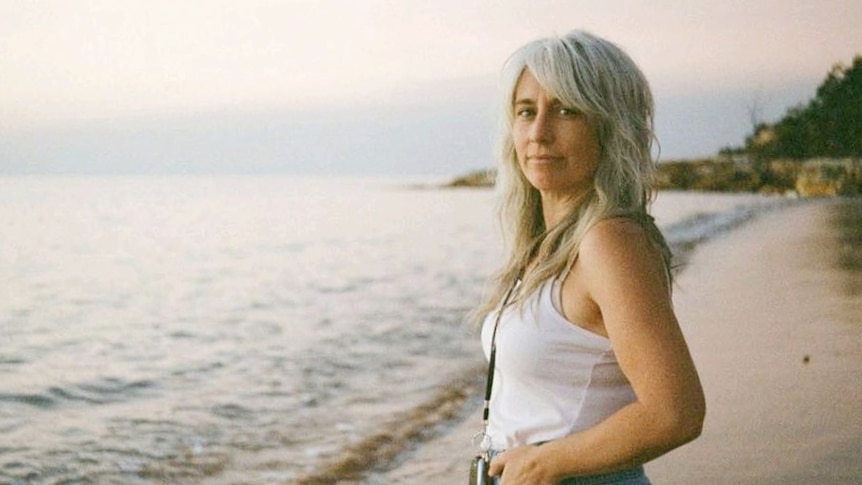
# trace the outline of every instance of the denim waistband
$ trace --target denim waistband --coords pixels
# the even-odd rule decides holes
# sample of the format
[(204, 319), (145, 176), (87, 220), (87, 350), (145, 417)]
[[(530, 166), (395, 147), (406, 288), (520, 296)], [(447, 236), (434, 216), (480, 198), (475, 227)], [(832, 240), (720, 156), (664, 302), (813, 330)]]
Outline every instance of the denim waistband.
[[(651, 485), (647, 477), (642, 466), (638, 466), (630, 469), (614, 472), (582, 476), (572, 477), (563, 480), (559, 485), (610, 485), (614, 484), (623, 485)], [(491, 458), (503, 451), (491, 450), (489, 453)], [(499, 478), (494, 478), (493, 485), (499, 485)]]

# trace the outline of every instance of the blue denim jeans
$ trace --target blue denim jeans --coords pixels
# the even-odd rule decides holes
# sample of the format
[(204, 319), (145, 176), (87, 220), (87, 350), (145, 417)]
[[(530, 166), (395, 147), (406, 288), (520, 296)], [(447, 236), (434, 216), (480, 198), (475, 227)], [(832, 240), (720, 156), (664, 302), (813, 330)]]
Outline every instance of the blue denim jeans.
[[(642, 466), (639, 466), (634, 468), (617, 472), (567, 478), (559, 484), (561, 485), (652, 485), (647, 477)], [(498, 476), (492, 479), (492, 485), (499, 485), (500, 480)], [(492, 458), (501, 451), (491, 450), (490, 456)]]

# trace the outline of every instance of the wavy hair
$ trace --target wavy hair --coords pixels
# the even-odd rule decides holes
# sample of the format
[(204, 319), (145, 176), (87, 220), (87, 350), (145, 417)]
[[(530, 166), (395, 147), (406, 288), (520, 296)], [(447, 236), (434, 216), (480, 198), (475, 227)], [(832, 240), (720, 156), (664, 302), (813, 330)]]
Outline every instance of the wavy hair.
[[(491, 294), (476, 310), (474, 317), (478, 320), (495, 309), (508, 289), (520, 275), (522, 284), (514, 303), (521, 302), (546, 280), (566, 274), (575, 263), (580, 243), (591, 227), (604, 218), (626, 216), (640, 222), (650, 237), (661, 249), (666, 269), (670, 275), (670, 252), (664, 239), (648, 214), (647, 207), (654, 195), (655, 161), (652, 156), (654, 104), (648, 82), (640, 70), (626, 53), (613, 43), (581, 30), (575, 30), (565, 35), (537, 40), (520, 48), (506, 61), (501, 75), (502, 113), (499, 130), (497, 189), (501, 196), (499, 214), (509, 253), (508, 261), (494, 279)], [(568, 217), (551, 229), (544, 227), (540, 195), (521, 172), (516, 155), (512, 133), (514, 120), (513, 98), (519, 80), (525, 69), (531, 73), (543, 89), (566, 106), (580, 110), (596, 130), (601, 153), (591, 190), (573, 207)], [(532, 265), (528, 274), (521, 274), (531, 261)]]

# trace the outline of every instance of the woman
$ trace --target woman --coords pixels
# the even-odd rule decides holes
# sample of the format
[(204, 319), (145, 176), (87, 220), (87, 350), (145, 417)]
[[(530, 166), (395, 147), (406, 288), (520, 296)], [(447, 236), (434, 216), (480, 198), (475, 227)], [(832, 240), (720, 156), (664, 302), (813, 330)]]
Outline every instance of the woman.
[[(579, 30), (561, 37), (538, 40), (519, 49), (506, 63), (503, 73), (505, 112), (498, 182), (503, 194), (501, 217), (510, 239), (510, 257), (497, 279), (493, 293), (478, 311), (486, 316), (481, 335), (487, 357), (493, 340), (497, 346), (487, 434), (493, 452), (489, 473), (501, 485), (603, 483), (649, 484), (640, 465), (699, 436), (706, 410), (701, 385), (671, 305), (670, 251), (648, 212), (654, 163), (651, 156), (653, 104), (647, 81), (632, 60), (614, 44)], [(515, 281), (519, 282), (496, 325), (499, 307)]]

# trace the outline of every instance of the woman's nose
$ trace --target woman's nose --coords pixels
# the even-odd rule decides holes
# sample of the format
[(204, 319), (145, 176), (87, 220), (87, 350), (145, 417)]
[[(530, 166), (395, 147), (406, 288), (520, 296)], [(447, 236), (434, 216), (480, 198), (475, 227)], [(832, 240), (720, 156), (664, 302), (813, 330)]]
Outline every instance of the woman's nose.
[(549, 118), (546, 113), (539, 112), (534, 118), (528, 134), (528, 140), (532, 142), (541, 143), (551, 142), (553, 133)]

